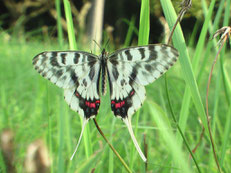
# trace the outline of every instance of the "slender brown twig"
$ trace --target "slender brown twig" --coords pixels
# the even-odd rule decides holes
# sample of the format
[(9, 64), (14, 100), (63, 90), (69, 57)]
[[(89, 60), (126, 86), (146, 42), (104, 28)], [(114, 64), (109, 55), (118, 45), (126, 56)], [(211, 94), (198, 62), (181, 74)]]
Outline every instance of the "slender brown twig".
[(167, 79), (167, 74), (165, 74), (165, 80), (167, 99), (170, 109), (171, 114), (175, 124), (176, 124), (178, 130), (185, 144), (185, 145), (189, 152), (192, 157), (195, 164), (199, 173), (201, 173), (201, 171), (199, 165), (198, 165), (195, 157), (194, 156), (194, 155), (189, 146), (186, 139), (185, 138), (183, 133), (176, 119), (176, 117), (172, 108), (172, 105), (170, 99), (168, 86)]
[[(202, 132), (201, 132), (199, 140), (197, 144), (192, 151), (192, 153), (195, 153), (201, 142), (204, 134), (205, 130), (204, 126), (202, 124)], [(191, 154), (190, 157), (191, 159)]]
[(213, 71), (219, 55), (224, 45), (224, 44), (228, 38), (231, 33), (231, 27), (224, 27), (220, 29), (214, 34), (213, 38), (217, 36), (222, 33), (224, 34), (221, 37), (221, 38), (218, 43), (219, 43), (220, 47), (213, 62), (210, 72), (209, 76), (208, 81), (206, 92), (206, 114), (208, 126), (210, 138), (212, 145), (213, 152), (215, 160), (216, 163), (218, 168), (219, 172), (221, 172), (221, 170), (216, 153), (215, 147), (213, 139), (210, 125), (209, 116), (208, 99), (209, 93), (209, 89), (211, 81)]
[(191, 8), (192, 4), (192, 0), (183, 0), (181, 3), (181, 7), (182, 7), (180, 11), (176, 21), (171, 31), (168, 39), (167, 44), (170, 44), (170, 42), (172, 38), (174, 31), (177, 25), (181, 20), (186, 12)]
[(128, 166), (119, 154), (108, 140), (105, 136), (98, 124), (95, 118), (93, 118), (93, 120), (95, 124), (96, 127), (101, 135), (112, 150), (119, 159), (124, 166), (126, 170), (130, 173), (132, 173), (132, 172), (129, 168)]
[[(171, 104), (168, 86), (167, 79), (167, 74), (165, 74), (165, 83), (166, 91), (168, 102), (170, 109), (171, 114), (174, 121), (181, 136), (189, 152), (192, 157), (195, 164), (199, 173), (201, 172), (201, 171), (193, 154), (193, 153), (190, 148), (188, 144), (180, 127), (177, 121), (174, 113), (172, 108), (172, 104)], [(183, 17), (184, 15), (191, 7), (192, 0), (184, 0), (181, 4), (182, 8), (173, 27), (171, 32), (168, 38), (167, 44), (170, 44), (175, 29), (177, 25)]]

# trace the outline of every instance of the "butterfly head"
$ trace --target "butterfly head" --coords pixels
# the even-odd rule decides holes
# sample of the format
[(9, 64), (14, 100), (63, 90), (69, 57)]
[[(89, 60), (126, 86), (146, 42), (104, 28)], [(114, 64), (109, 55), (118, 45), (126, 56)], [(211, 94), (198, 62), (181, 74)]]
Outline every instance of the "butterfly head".
[(100, 58), (102, 60), (107, 58), (108, 54), (108, 51), (107, 53), (104, 47), (101, 53)]

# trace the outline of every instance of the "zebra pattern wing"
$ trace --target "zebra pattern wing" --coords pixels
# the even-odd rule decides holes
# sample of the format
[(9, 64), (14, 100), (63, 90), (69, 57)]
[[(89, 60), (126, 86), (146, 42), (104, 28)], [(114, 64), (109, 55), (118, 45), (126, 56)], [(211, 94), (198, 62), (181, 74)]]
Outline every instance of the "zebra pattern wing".
[[(131, 124), (131, 117), (138, 108), (140, 108), (145, 98), (145, 87), (133, 81), (131, 82), (130, 78), (124, 74), (118, 72), (118, 75), (117, 73), (110, 62), (108, 62), (108, 69), (107, 69), (109, 81), (110, 88), (111, 102), (111, 108), (115, 116), (122, 118), (123, 121), (127, 127), (132, 139), (135, 146), (140, 156), (143, 160), (145, 163), (147, 160), (139, 146), (137, 141), (134, 135)], [(111, 70), (109, 69), (112, 68)]]
[(121, 73), (125, 74), (131, 80), (135, 81), (140, 84), (142, 85), (146, 85), (150, 83), (151, 83), (157, 79), (164, 73), (176, 62), (179, 55), (178, 56), (178, 51), (174, 48), (170, 46), (163, 44), (152, 44), (154, 45), (141, 46), (122, 49), (115, 52), (109, 56), (109, 60), (112, 64), (114, 69), (115, 68)]
[(82, 136), (86, 125), (89, 119), (97, 115), (100, 104), (99, 84), (99, 80), (100, 72), (101, 68), (99, 58), (95, 55), (85, 52), (66, 51), (62, 52), (55, 52), (43, 52), (36, 56), (33, 60), (33, 64), (36, 70), (45, 78), (49, 80), (56, 85), (64, 89), (64, 96), (65, 100), (71, 109), (79, 113), (83, 118), (82, 128), (79, 139), (73, 154), (70, 159), (72, 160), (76, 152), (81, 141)]
[[(146, 97), (145, 90), (144, 86), (130, 79), (126, 74), (127, 73), (119, 73), (120, 69), (114, 69), (112, 63), (108, 63), (108, 73), (109, 82), (110, 90), (111, 104), (111, 108), (115, 116), (120, 116), (118, 117), (124, 118), (128, 116), (132, 116), (135, 111), (139, 108), (140, 108)], [(109, 70), (111, 68), (112, 66), (112, 70)], [(117, 71), (118, 70), (118, 75), (117, 73), (116, 75)]]
[(99, 85), (100, 63), (97, 56), (86, 52), (76, 51), (66, 51), (60, 52), (54, 51), (52, 52), (45, 52), (41, 53), (34, 57), (33, 64), (36, 70), (45, 78), (49, 80), (56, 85), (64, 89), (64, 96), (66, 101), (72, 110), (76, 111), (83, 117), (87, 119), (91, 117), (96, 115), (98, 111), (100, 103)]
[(145, 99), (145, 90), (144, 86), (154, 81), (160, 77), (164, 73), (175, 63), (178, 57), (178, 53), (176, 49), (170, 46), (162, 44), (155, 45), (151, 45), (135, 47), (127, 48), (119, 50), (110, 55), (107, 61), (107, 67), (109, 79), (111, 99), (111, 106), (113, 111), (115, 115), (123, 117), (130, 116), (141, 106)]
[(142, 159), (146, 162), (146, 158), (142, 152), (134, 135), (131, 124), (131, 118), (134, 113), (141, 107), (145, 99), (145, 90), (144, 86), (154, 81), (158, 78), (170, 68), (176, 61), (178, 57), (178, 53), (176, 49), (167, 45), (159, 44), (157, 45), (151, 45), (135, 47), (127, 48), (119, 50), (110, 55), (107, 60), (107, 69), (110, 87), (111, 104), (111, 108), (115, 116), (122, 118), (128, 129), (135, 146)]

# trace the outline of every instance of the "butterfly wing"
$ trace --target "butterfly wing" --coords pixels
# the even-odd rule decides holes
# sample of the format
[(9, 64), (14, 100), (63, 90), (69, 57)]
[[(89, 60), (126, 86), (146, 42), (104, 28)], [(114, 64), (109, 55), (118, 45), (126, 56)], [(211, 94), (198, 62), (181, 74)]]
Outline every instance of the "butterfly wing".
[(79, 114), (87, 119), (97, 114), (100, 102), (99, 89), (99, 84), (100, 64), (97, 56), (89, 53), (85, 52), (65, 51), (67, 52), (43, 52), (36, 56), (33, 60), (33, 64), (36, 70), (45, 78), (49, 80), (56, 85), (64, 89), (64, 96), (66, 101), (71, 109), (79, 113)]
[(129, 132), (138, 151), (142, 159), (146, 162), (146, 159), (141, 151), (137, 142), (134, 136), (131, 125), (131, 117), (143, 103), (145, 99), (145, 90), (144, 86), (154, 81), (158, 78), (172, 66), (176, 62), (178, 55), (178, 53), (176, 49), (170, 46), (161, 44), (151, 45), (135, 47), (127, 48), (116, 51), (112, 54), (111, 54), (107, 60), (107, 69), (110, 87), (111, 103), (111, 108), (115, 116), (122, 118), (129, 130)]
[(59, 52), (55, 51), (53, 52), (43, 52), (36, 56), (33, 60), (33, 64), (36, 70), (45, 78), (49, 80), (56, 85), (64, 89), (64, 96), (65, 100), (71, 109), (79, 113), (83, 118), (83, 124), (81, 134), (76, 148), (74, 154), (77, 149), (81, 139), (84, 128), (89, 118), (96, 116), (100, 105), (99, 83), (100, 69), (100, 62), (97, 56), (86, 52), (75, 51), (71, 51)]
[(120, 116), (123, 118), (127, 116), (130, 116), (141, 106), (145, 99), (145, 90), (144, 86), (154, 81), (160, 77), (164, 73), (175, 63), (178, 57), (178, 51), (174, 48), (170, 46), (162, 44), (158, 44), (156, 45), (151, 45), (135, 47), (128, 48), (119, 50), (110, 55), (107, 61), (107, 70), (109, 78), (111, 101), (112, 110), (116, 116)]

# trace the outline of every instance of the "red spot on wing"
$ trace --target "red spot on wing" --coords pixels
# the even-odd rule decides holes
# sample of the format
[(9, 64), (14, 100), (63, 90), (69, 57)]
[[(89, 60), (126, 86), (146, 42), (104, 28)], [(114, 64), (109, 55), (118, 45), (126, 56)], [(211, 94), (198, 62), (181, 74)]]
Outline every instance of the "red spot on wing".
[(116, 109), (121, 107), (120, 102), (118, 103), (116, 103), (115, 106)]
[(95, 103), (90, 103), (90, 107), (93, 108), (95, 108), (95, 106), (96, 108)]
[(112, 100), (113, 103), (111, 104), (115, 104), (115, 108), (117, 108), (115, 109), (123, 107), (125, 103), (124, 99), (123, 101), (116, 103), (113, 101)]
[(89, 107), (90, 107), (90, 102), (86, 101), (85, 100), (85, 105)]
[(78, 97), (80, 97), (79, 93), (76, 91), (75, 90), (75, 95)]
[[(88, 107), (92, 108), (96, 108), (96, 104), (101, 104), (100, 103), (100, 100), (97, 100), (94, 102), (85, 101), (85, 105)], [(100, 105), (98, 105), (98, 106), (99, 106)]]
[(132, 90), (130, 94), (130, 96), (134, 95), (134, 92), (136, 91)]

